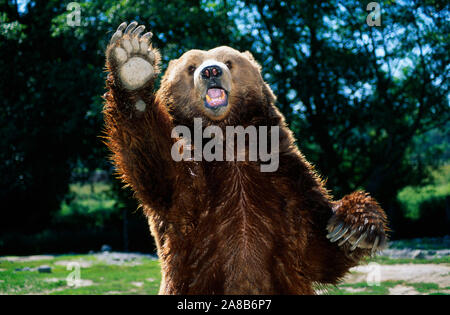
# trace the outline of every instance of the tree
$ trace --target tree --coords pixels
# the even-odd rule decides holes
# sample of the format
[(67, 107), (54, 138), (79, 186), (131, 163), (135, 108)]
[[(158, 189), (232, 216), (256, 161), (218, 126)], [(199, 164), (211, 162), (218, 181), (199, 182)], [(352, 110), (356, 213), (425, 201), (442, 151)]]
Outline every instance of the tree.
[(101, 125), (100, 102), (94, 102), (93, 87), (102, 85), (102, 74), (96, 71), (102, 59), (92, 47), (97, 45), (95, 41), (73, 42), (70, 37), (54, 36), (52, 28), (52, 21), (56, 14), (65, 13), (66, 7), (58, 1), (41, 1), (29, 2), (24, 12), (19, 12), (17, 3), (13, 1), (3, 1), (0, 7), (2, 22), (2, 31), (0, 43), (0, 55), (1, 80), (0, 95), (2, 100), (0, 153), (2, 161), (1, 172), (6, 175), (0, 179), (0, 202), (5, 210), (1, 226), (2, 233), (10, 230), (30, 232), (38, 231), (48, 224), (52, 212), (57, 210), (66, 193), (72, 170), (80, 159), (86, 164), (95, 157), (104, 156), (105, 151), (98, 140), (98, 131)]

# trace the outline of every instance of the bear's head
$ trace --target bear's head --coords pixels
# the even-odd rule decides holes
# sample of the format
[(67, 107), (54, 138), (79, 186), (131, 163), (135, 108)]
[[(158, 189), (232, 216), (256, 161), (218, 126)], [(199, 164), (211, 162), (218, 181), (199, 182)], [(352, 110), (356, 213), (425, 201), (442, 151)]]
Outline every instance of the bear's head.
[(264, 81), (261, 75), (261, 67), (249, 52), (240, 52), (227, 46), (222, 46), (207, 51), (197, 50), (191, 50), (185, 53), (179, 58), (170, 62), (161, 82), (161, 87), (158, 93), (167, 105), (177, 121), (189, 124), (194, 117), (202, 117), (211, 122), (240, 123), (245, 124), (245, 120), (251, 119), (252, 117), (264, 115), (270, 106), (274, 104), (275, 97), (270, 88)]

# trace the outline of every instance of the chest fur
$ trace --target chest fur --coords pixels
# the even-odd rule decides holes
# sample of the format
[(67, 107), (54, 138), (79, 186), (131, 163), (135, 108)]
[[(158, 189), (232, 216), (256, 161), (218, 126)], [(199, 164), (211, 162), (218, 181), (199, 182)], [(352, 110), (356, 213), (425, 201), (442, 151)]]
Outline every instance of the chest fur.
[(209, 198), (207, 210), (201, 212), (199, 217), (197, 238), (203, 238), (201, 248), (198, 252), (198, 257), (206, 256), (201, 260), (203, 264), (198, 266), (201, 272), (207, 273), (209, 268), (218, 268), (218, 272), (227, 276), (223, 279), (224, 291), (228, 293), (241, 292), (251, 292), (255, 288), (270, 290), (270, 268), (273, 251), (277, 238), (275, 226), (279, 226), (282, 220), (284, 204), (283, 199), (274, 188), (271, 177), (260, 172), (251, 165), (243, 164), (215, 170), (205, 174)]
[[(170, 233), (165, 233), (164, 247), (177, 252), (177, 254), (163, 253), (167, 257), (171, 257), (171, 264), (178, 266), (173, 276), (178, 279), (176, 283), (184, 283), (186, 292), (204, 291), (208, 287), (208, 292), (227, 293), (252, 292), (256, 287), (258, 290), (253, 293), (271, 292), (273, 284), (271, 280), (273, 261), (273, 253), (284, 237), (284, 231), (290, 229), (285, 199), (276, 188), (276, 183), (270, 174), (264, 174), (252, 165), (242, 163), (241, 165), (231, 164), (226, 167), (204, 169), (204, 183), (200, 187), (205, 190), (202, 203), (192, 203), (189, 211), (185, 213), (177, 208), (175, 220), (178, 226), (170, 225)], [(203, 277), (196, 277), (200, 273)]]

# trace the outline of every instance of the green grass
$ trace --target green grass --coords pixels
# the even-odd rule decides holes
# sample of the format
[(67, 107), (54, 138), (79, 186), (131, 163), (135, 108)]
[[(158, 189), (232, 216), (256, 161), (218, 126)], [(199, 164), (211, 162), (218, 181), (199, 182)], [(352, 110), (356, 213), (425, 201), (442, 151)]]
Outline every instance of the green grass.
[[(98, 260), (92, 255), (83, 255), (79, 256), (65, 255), (49, 260), (18, 262), (13, 262), (0, 260), (0, 294), (116, 294), (157, 294), (160, 282), (160, 269), (159, 262), (146, 258), (142, 258), (140, 265), (110, 265)], [(59, 261), (70, 261), (77, 262), (81, 261), (93, 263), (90, 267), (80, 268), (80, 277), (82, 281), (87, 281), (92, 284), (88, 286), (70, 287), (65, 279), (75, 270), (68, 270), (66, 266), (56, 264)], [(48, 265), (52, 267), (52, 273), (40, 273), (37, 271), (16, 271), (17, 268), (25, 268), (23, 267), (35, 268), (42, 265)]]
[[(327, 293), (329, 295), (385, 295), (389, 293), (389, 288), (393, 287), (398, 284), (398, 281), (388, 281), (382, 282), (379, 286), (373, 285), (375, 286), (370, 286), (365, 282), (356, 283), (352, 284), (342, 284), (335, 287), (330, 288)], [(354, 289), (351, 291), (349, 290)]]
[(450, 287), (440, 288), (438, 284), (434, 283), (411, 283), (404, 281), (385, 281), (380, 283), (380, 285), (368, 286), (365, 282), (349, 284), (342, 284), (335, 287), (329, 288), (326, 294), (331, 295), (385, 295), (389, 294), (390, 289), (399, 286), (409, 287), (413, 289), (419, 293), (417, 294), (436, 295), (448, 295), (448, 291)]
[[(87, 294), (91, 295), (110, 294), (157, 294), (161, 278), (159, 262), (143, 257), (139, 260), (141, 264), (134, 266), (130, 264), (116, 265), (107, 264), (94, 255), (62, 255), (49, 260), (25, 261), (8, 261), (0, 258), (0, 294), (29, 294), (74, 295)], [(327, 287), (327, 294), (336, 295), (383, 295), (388, 294), (390, 289), (400, 285), (412, 288), (421, 294), (447, 294), (450, 287), (441, 288), (435, 283), (410, 283), (403, 281), (386, 281), (377, 286), (369, 286), (366, 282), (356, 283), (344, 283), (334, 287)], [(89, 286), (70, 287), (65, 279), (75, 270), (68, 270), (66, 266), (57, 263), (62, 261), (79, 262), (81, 266), (80, 277), (83, 282), (89, 282)], [(391, 259), (380, 257), (368, 260), (366, 262), (377, 262), (381, 264), (440, 263), (450, 263), (449, 257), (439, 259), (422, 261), (415, 259)], [(36, 268), (42, 265), (48, 265), (52, 267), (52, 272), (48, 274), (35, 271), (15, 271), (25, 267)], [(90, 267), (83, 267), (83, 264), (90, 264)]]
[(417, 291), (421, 293), (425, 293), (438, 292), (440, 289), (438, 284), (434, 283), (411, 283), (413, 284), (409, 284), (414, 287)]

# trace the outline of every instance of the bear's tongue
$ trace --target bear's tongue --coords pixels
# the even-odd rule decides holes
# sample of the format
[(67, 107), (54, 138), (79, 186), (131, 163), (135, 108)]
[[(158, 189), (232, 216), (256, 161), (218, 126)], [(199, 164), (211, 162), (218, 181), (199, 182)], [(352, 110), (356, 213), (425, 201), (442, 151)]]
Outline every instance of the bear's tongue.
[(213, 108), (227, 105), (227, 96), (224, 90), (220, 88), (211, 88), (207, 90), (206, 99), (207, 106)]
[(209, 97), (213, 99), (218, 98), (220, 98), (222, 95), (222, 91), (224, 90), (217, 88), (210, 88), (207, 93)]

